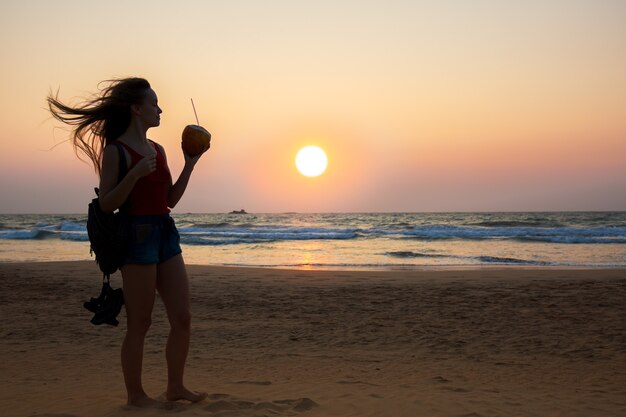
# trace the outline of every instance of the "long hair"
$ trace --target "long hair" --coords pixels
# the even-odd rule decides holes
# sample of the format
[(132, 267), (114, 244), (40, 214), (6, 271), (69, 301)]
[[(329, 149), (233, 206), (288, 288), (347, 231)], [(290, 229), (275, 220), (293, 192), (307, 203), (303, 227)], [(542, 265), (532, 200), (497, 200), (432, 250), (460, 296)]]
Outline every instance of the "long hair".
[(66, 105), (59, 101), (58, 94), (49, 94), (47, 98), (49, 109), (54, 118), (73, 127), (71, 138), (75, 153), (81, 160), (80, 151), (93, 163), (95, 171), (100, 175), (103, 150), (109, 144), (121, 136), (129, 127), (131, 120), (131, 105), (140, 103), (144, 98), (147, 92), (151, 87), (146, 79), (134, 78), (115, 79), (104, 81), (98, 85), (104, 84), (96, 96), (75, 107)]

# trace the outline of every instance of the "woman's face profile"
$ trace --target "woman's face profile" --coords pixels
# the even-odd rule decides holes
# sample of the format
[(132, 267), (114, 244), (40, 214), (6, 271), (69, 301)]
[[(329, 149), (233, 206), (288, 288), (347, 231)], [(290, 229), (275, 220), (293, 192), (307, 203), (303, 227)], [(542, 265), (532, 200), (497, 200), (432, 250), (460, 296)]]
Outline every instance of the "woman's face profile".
[(156, 127), (160, 125), (160, 114), (162, 113), (162, 109), (158, 105), (158, 98), (156, 94), (153, 89), (149, 89), (146, 94), (142, 102), (136, 107), (137, 109), (136, 114), (146, 126), (151, 127)]

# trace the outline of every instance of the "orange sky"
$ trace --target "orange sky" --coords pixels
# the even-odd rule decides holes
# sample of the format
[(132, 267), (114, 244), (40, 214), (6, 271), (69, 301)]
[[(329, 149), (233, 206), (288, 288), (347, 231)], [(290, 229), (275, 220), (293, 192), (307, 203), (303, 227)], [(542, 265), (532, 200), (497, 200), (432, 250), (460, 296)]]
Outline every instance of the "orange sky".
[[(187, 191), (176, 212), (221, 212), (244, 208), (251, 212), (626, 210), (626, 1), (539, 1), (523, 2), (479, 1), (262, 1), (184, 1), (90, 2), (23, 2), (11, 0), (0, 2), (0, 168), (1, 212), (84, 212), (97, 179), (91, 167), (77, 160), (68, 143), (59, 144), (68, 136), (45, 112), (45, 96), (59, 87), (61, 98), (72, 103), (95, 90), (98, 82), (112, 77), (143, 76), (152, 83), (164, 111), (161, 126), (148, 135), (164, 145), (174, 174), (181, 170), (180, 137), (184, 125), (195, 122), (189, 100), (193, 96), (201, 123), (213, 134), (213, 147), (198, 166)], [(323, 147), (329, 156), (329, 170), (319, 178), (306, 178), (297, 173), (293, 160), (299, 147), (311, 144)]]

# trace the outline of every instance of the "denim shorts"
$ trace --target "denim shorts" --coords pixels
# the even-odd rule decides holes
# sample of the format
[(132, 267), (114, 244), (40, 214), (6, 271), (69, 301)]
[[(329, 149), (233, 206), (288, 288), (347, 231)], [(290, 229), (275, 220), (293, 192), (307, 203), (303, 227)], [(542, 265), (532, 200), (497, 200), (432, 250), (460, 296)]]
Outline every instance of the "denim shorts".
[(129, 220), (130, 236), (125, 264), (159, 264), (181, 253), (180, 240), (180, 236), (175, 226), (174, 220), (167, 214), (162, 215), (144, 216), (130, 216)]

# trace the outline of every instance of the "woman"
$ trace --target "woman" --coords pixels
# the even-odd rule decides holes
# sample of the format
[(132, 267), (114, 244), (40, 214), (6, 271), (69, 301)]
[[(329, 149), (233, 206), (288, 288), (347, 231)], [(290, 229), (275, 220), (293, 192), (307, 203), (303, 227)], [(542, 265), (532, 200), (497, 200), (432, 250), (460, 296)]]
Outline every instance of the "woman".
[[(120, 208), (129, 215), (131, 240), (125, 264), (121, 268), (125, 306), (127, 315), (127, 329), (121, 352), (121, 359), (129, 406), (152, 406), (160, 404), (144, 392), (141, 378), (144, 341), (150, 325), (156, 290), (160, 295), (165, 305), (171, 329), (166, 348), (168, 379), (166, 397), (167, 401), (186, 400), (194, 402), (203, 400), (208, 394), (189, 391), (183, 384), (183, 375), (190, 342), (190, 308), (188, 280), (179, 242), (179, 236), (169, 212), (182, 197), (196, 163), (208, 147), (199, 155), (192, 157), (184, 153), (185, 165), (177, 181), (173, 184), (163, 147), (147, 138), (147, 129), (159, 126), (161, 113), (156, 94), (146, 80), (139, 78), (111, 80), (97, 97), (77, 107), (66, 106), (55, 95), (47, 98), (51, 114), (57, 119), (74, 127), (72, 139), (76, 151), (80, 150), (91, 160), (100, 177), (100, 205), (103, 211), (110, 212)], [(107, 146), (114, 142), (123, 146), (126, 160), (126, 175), (118, 181), (119, 153), (115, 146)]]

